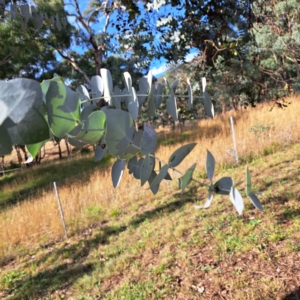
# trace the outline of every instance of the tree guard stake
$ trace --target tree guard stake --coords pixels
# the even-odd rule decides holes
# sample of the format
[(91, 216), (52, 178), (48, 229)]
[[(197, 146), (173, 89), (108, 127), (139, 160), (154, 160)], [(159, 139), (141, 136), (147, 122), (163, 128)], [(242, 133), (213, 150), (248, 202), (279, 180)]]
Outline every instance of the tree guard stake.
[(236, 162), (238, 165), (238, 155), (237, 151), (236, 140), (234, 126), (233, 117), (231, 116), (230, 118), (231, 128), (233, 140), (234, 146), (234, 150)]
[(67, 233), (66, 226), (64, 218), (64, 216), (61, 204), (59, 195), (58, 190), (56, 184), (56, 182), (53, 182), (54, 187), (57, 199), (59, 209), (61, 218), (62, 220), (63, 227), (66, 239), (68, 238)]

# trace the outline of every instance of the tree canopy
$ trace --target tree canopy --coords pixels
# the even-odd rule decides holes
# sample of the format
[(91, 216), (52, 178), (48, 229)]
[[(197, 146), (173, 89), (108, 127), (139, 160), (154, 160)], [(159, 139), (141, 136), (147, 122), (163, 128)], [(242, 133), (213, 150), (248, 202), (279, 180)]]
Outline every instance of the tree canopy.
[[(298, 0), (281, 1), (243, 0), (238, 1), (226, 0), (221, 1), (161, 0), (144, 1), (128, 0), (112, 1), (90, 0), (85, 8), (77, 0), (66, 1), (60, 0), (35, 0), (33, 5), (27, 7), (28, 1), (12, 1), (0, 0), (0, 13), (2, 21), (0, 25), (0, 66), (0, 78), (26, 77), (39, 79), (50, 78), (56, 73), (67, 80), (74, 87), (84, 84), (90, 85), (90, 78), (95, 75), (100, 75), (100, 69), (104, 67), (116, 70), (111, 74), (117, 78), (113, 80), (119, 82), (121, 77), (117, 70), (130, 71), (135, 81), (142, 74), (146, 74), (152, 61), (162, 59), (171, 64), (185, 63), (184, 70), (195, 86), (200, 83), (203, 76), (207, 77), (209, 86), (219, 90), (221, 94), (220, 100), (225, 104), (229, 98), (233, 107), (238, 99), (247, 99), (243, 103), (254, 103), (263, 99), (282, 96), (297, 88), (300, 77), (299, 62), (299, 13)], [(186, 61), (187, 56), (194, 53), (198, 53), (192, 64)], [(186, 75), (178, 73), (183, 79)]]

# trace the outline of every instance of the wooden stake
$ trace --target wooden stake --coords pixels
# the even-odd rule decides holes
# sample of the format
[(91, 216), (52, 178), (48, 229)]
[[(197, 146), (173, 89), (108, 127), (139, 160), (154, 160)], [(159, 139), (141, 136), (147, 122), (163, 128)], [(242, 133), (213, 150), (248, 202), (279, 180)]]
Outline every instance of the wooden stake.
[(62, 220), (63, 227), (66, 239), (68, 238), (67, 233), (66, 226), (64, 218), (64, 216), (62, 208), (60, 199), (58, 191), (56, 184), (56, 182), (53, 182), (54, 187), (57, 199), (59, 209), (61, 218)]

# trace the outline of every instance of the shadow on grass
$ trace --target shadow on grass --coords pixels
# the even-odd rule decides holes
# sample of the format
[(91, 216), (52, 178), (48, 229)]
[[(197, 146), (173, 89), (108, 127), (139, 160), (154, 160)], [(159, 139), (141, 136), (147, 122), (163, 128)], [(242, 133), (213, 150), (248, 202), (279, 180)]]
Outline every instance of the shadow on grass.
[[(53, 189), (53, 181), (57, 182), (60, 186), (64, 186), (67, 182), (68, 186), (70, 183), (69, 179), (80, 180), (89, 180), (90, 176), (90, 172), (106, 165), (110, 164), (110, 156), (106, 156), (104, 159), (97, 163), (94, 162), (94, 157), (90, 156), (77, 159), (63, 160), (59, 162), (38, 165), (23, 172), (15, 173), (5, 177), (0, 180), (0, 209), (2, 210), (21, 201), (23, 201), (31, 197), (35, 197), (45, 190)], [(13, 185), (17, 187), (12, 191), (5, 191), (4, 187), (8, 185)]]
[[(5, 291), (8, 296), (10, 295), (9, 299), (30, 299), (44, 297), (58, 290), (64, 290), (78, 279), (83, 276), (90, 273), (94, 270), (104, 268), (106, 262), (98, 259), (96, 262), (88, 263), (85, 260), (93, 250), (98, 248), (100, 244), (109, 244), (110, 236), (117, 236), (131, 227), (138, 228), (144, 221), (160, 217), (162, 213), (165, 214), (171, 213), (181, 208), (188, 203), (194, 203), (193, 197), (187, 197), (187, 195), (178, 194), (173, 201), (147, 211), (135, 216), (127, 225), (113, 226), (101, 226), (99, 232), (92, 237), (78, 240), (75, 244), (70, 245), (68, 244), (64, 247), (54, 250), (50, 248), (46, 253), (34, 261), (34, 265), (40, 266), (47, 265), (47, 269), (39, 272), (34, 276), (29, 276), (15, 281), (12, 286)], [(110, 255), (109, 260), (118, 257), (121, 253), (117, 252)], [(27, 261), (27, 267), (29, 268), (33, 262)], [(60, 260), (62, 262), (57, 265)]]
[(285, 300), (300, 300), (300, 287), (298, 287), (298, 288), (289, 294), (285, 296), (282, 298), (280, 299)]

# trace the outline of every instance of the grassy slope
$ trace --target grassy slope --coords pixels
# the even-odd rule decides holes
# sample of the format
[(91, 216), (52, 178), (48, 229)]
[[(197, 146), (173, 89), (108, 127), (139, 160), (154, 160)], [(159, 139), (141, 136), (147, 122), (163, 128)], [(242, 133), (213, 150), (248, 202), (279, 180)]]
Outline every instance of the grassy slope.
[[(124, 178), (120, 188), (111, 193), (103, 188), (95, 190), (102, 180), (104, 186), (111, 186), (108, 170), (87, 177), (93, 184), (76, 182), (71, 186), (61, 186), (61, 197), (71, 203), (73, 198), (84, 203), (76, 211), (75, 203), (70, 207), (66, 217), (71, 238), (62, 242), (60, 219), (53, 221), (56, 227), (50, 227), (40, 235), (38, 213), (34, 215), (36, 232), (29, 235), (26, 243), (19, 237), (27, 233), (21, 230), (30, 220), (18, 225), (15, 218), (15, 227), (21, 226), (14, 235), (9, 222), (4, 222), (5, 217), (11, 220), (10, 209), (3, 213), (0, 231), (8, 231), (10, 240), (3, 234), (1, 239), (12, 246), (5, 248), (2, 244), (2, 268), (0, 278), (0, 297), (12, 299), (103, 299), (299, 299), (295, 297), (283, 298), (300, 286), (300, 218), (299, 187), (300, 147), (296, 144), (274, 142), (260, 149), (258, 145), (262, 144), (262, 136), (254, 147), (257, 151), (244, 152), (241, 165), (236, 167), (218, 157), (219, 163), (215, 177), (232, 176), (239, 190), (243, 191), (245, 176), (245, 162), (250, 167), (255, 191), (259, 192), (265, 210), (263, 214), (254, 209), (248, 200), (243, 218), (237, 215), (227, 197), (216, 196), (210, 209), (202, 211), (195, 210), (193, 205), (206, 198), (206, 190), (190, 185), (187, 193), (183, 194), (175, 190), (176, 182), (165, 183), (160, 192), (155, 196), (151, 196), (149, 191), (142, 191), (128, 179)], [(47, 203), (50, 193), (45, 193), (41, 199), (31, 199), (21, 211), (24, 216), (27, 209), (41, 201)], [(199, 152), (192, 152), (187, 159), (186, 168), (199, 159)], [(196, 131), (190, 139), (200, 139), (205, 149), (204, 137), (198, 137)], [(74, 217), (77, 211), (82, 212), (82, 219)], [(199, 170), (195, 177), (203, 177), (203, 171)], [(84, 197), (95, 198), (95, 202), (91, 203)], [(159, 152), (163, 155), (166, 147), (160, 147)], [(13, 214), (20, 216), (16, 206)], [(291, 120), (291, 112), (286, 116)], [(225, 138), (219, 142), (225, 144)], [(86, 188), (85, 193), (79, 193)], [(36, 209), (41, 213), (41, 207)], [(54, 202), (53, 196), (49, 201)]]

